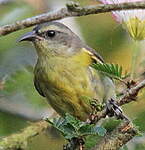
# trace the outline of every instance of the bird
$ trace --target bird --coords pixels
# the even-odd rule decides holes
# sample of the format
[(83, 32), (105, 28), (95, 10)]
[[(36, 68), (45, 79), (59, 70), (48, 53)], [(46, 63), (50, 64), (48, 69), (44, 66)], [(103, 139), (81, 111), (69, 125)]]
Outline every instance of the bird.
[(93, 63), (99, 63), (103, 64), (104, 60), (97, 51), (90, 47), (84, 42), (69, 28), (65, 25), (59, 22), (53, 21), (36, 25), (31, 32), (24, 34), (18, 41), (29, 41), (33, 43), (35, 47), (38, 57), (37, 62), (34, 69), (34, 85), (39, 94), (47, 99), (48, 102), (55, 111), (61, 116), (65, 116), (66, 112), (72, 115), (78, 119), (84, 121), (88, 118), (92, 110), (91, 103), (92, 99), (96, 101), (96, 103), (101, 103), (115, 96), (115, 87), (113, 81), (108, 77), (95, 70), (92, 66)]

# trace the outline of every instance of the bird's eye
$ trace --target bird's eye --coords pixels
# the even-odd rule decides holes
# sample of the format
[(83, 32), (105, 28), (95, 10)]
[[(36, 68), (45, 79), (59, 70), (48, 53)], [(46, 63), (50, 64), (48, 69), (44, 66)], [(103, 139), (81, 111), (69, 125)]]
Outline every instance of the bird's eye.
[(47, 31), (46, 35), (49, 37), (54, 37), (56, 33), (55, 32), (54, 30), (51, 30)]

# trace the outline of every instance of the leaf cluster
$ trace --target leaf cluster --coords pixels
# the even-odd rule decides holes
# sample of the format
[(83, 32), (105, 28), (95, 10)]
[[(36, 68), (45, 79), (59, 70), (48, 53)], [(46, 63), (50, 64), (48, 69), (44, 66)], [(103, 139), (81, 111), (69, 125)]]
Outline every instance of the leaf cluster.
[(117, 79), (118, 80), (122, 80), (126, 78), (127, 76), (128, 78), (128, 74), (127, 73), (123, 74), (122, 67), (122, 66), (117, 65), (119, 64), (111, 64), (105, 63), (101, 64), (99, 63), (95, 63), (97, 64), (93, 64), (92, 67), (98, 71), (99, 71), (108, 76), (111, 78)]
[(65, 138), (69, 140), (76, 137), (83, 137), (89, 135), (95, 135), (104, 136), (106, 132), (106, 129), (100, 126), (99, 126), (92, 124), (91, 125), (87, 123), (81, 121), (77, 119), (69, 114), (66, 114), (64, 118), (60, 117), (61, 118), (55, 118), (51, 120), (47, 119), (46, 121), (47, 121), (55, 128), (60, 131)]

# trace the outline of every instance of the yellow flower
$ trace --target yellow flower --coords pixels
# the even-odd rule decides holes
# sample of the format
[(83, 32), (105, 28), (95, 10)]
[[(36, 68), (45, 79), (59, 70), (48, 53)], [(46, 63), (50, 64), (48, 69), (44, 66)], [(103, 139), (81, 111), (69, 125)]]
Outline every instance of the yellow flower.
[(131, 37), (136, 40), (144, 40), (145, 38), (145, 20), (143, 20), (143, 21), (136, 17), (135, 18), (131, 18), (126, 22), (124, 22), (125, 26), (127, 29)]
[[(112, 12), (113, 16), (117, 22), (122, 23), (124, 27), (129, 33), (131, 37), (135, 40), (145, 40), (145, 10), (143, 9), (132, 9), (134, 10), (130, 10), (114, 11)], [(118, 4), (126, 2), (131, 2), (144, 1), (142, 0), (100, 0), (102, 3), (107, 4)]]

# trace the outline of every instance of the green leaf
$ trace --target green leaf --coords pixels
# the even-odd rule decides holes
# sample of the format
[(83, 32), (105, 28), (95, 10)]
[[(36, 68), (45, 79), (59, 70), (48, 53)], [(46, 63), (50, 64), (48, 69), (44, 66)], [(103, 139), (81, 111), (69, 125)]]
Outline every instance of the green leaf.
[(96, 135), (96, 132), (94, 130), (94, 126), (92, 125), (86, 124), (80, 128), (79, 131), (81, 135), (81, 136), (88, 135)]
[(79, 131), (81, 136), (90, 135), (95, 135), (104, 136), (106, 133), (106, 129), (102, 127), (94, 125), (87, 124), (83, 126), (79, 129)]
[(99, 127), (93, 124), (91, 124), (91, 125), (81, 121), (77, 119), (69, 114), (66, 114), (65, 118), (59, 117), (61, 118), (56, 118), (52, 120), (47, 120), (49, 119), (45, 120), (48, 122), (54, 127), (61, 132), (63, 136), (67, 139), (72, 139), (70, 138), (76, 137), (92, 135), (97, 135), (104, 136), (106, 132), (106, 129), (102, 128), (104, 127)]
[(120, 80), (124, 79), (127, 75), (128, 76), (127, 74), (123, 75), (122, 66), (117, 65), (119, 64), (114, 64), (102, 63), (104, 64), (96, 63), (98, 64), (93, 64), (92, 67), (98, 71), (99, 71), (108, 76), (115, 79)]
[(63, 134), (65, 134), (65, 131), (63, 127), (65, 123), (65, 120), (64, 119), (60, 117), (61, 118), (56, 118), (49, 120), (50, 119), (45, 120), (51, 124), (51, 125), (57, 129)]
[(50, 123), (53, 127), (60, 131), (63, 136), (67, 139), (70, 139), (74, 137), (78, 137), (79, 135), (77, 131), (77, 129), (80, 127), (76, 124), (79, 122), (80, 122), (80, 121), (76, 119), (72, 116), (68, 114), (66, 114), (65, 118), (59, 117), (61, 118), (56, 118), (49, 120), (50, 119), (45, 120)]
[(71, 124), (76, 130), (78, 130), (82, 124), (82, 122), (71, 115), (67, 113), (66, 114), (65, 118), (67, 122), (67, 123)]
[(102, 127), (98, 126), (96, 126), (95, 128), (96, 134), (97, 132), (99, 136), (104, 136), (106, 133), (106, 129)]

